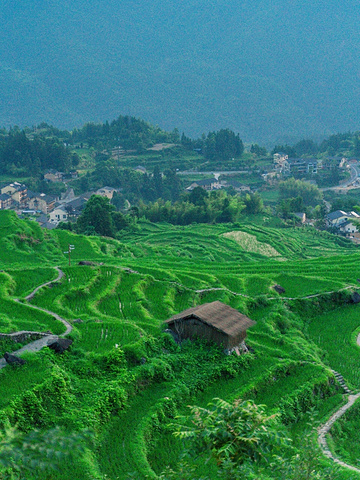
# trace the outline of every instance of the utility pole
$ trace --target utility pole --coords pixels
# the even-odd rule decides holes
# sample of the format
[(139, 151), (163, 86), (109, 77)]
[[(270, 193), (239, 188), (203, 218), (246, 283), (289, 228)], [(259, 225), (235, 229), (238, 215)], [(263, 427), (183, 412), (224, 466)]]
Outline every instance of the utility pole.
[(69, 263), (69, 266), (71, 266), (71, 251), (75, 249), (75, 246), (70, 244), (68, 246), (68, 250), (69, 251), (63, 252), (68, 254)]

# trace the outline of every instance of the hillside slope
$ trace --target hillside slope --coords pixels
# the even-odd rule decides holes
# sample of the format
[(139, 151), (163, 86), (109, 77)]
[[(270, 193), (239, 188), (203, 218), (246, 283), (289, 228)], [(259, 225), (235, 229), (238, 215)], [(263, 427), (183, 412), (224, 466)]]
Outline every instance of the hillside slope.
[[(360, 327), (356, 305), (351, 304), (351, 293), (358, 290), (359, 248), (344, 239), (307, 228), (276, 229), (257, 225), (195, 225), (180, 227), (139, 222), (137, 231), (124, 234), (120, 241), (102, 237), (83, 237), (58, 229), (44, 234), (35, 223), (18, 220), (13, 212), (0, 212), (0, 333), (27, 330), (62, 334), (65, 326), (48, 312), (54, 312), (72, 324), (73, 347), (60, 356), (47, 349), (23, 355), (27, 362), (22, 368), (6, 367), (0, 370), (0, 429), (7, 421), (24, 431), (61, 425), (74, 434), (84, 428), (91, 430), (95, 442), (88, 445), (88, 450), (50, 475), (55, 480), (102, 480), (106, 478), (155, 478), (168, 464), (177, 470), (183, 447), (167, 426), (179, 412), (186, 415), (189, 402), (204, 406), (215, 396), (230, 400), (241, 397), (266, 405), (269, 413), (278, 412), (282, 425), (302, 454), (302, 441), (308, 429), (308, 409), (318, 410), (318, 423), (342, 402), (342, 391), (329, 367), (338, 369), (353, 389), (360, 388), (360, 378), (354, 365), (359, 364), (360, 350), (352, 342), (353, 331)], [(258, 322), (248, 332), (247, 342), (253, 353), (240, 356), (225, 356), (221, 348), (198, 342), (184, 342), (180, 349), (164, 331), (164, 320), (184, 309), (219, 299)], [(200, 456), (197, 477), (218, 478), (217, 465)], [(330, 465), (311, 442), (312, 457), (320, 474)], [(7, 339), (0, 339), (0, 356), (21, 347)], [(264, 464), (264, 478), (282, 480), (282, 473), (270, 471)], [(28, 302), (23, 299), (38, 286), (51, 281)], [(65, 252), (68, 244), (74, 244), (71, 267)], [(54, 265), (60, 265), (65, 276), (58, 280)], [(285, 293), (277, 294), (274, 284), (284, 286)], [(80, 259), (92, 261), (90, 266), (77, 265)], [(41, 478), (37, 472), (27, 480)], [(338, 477), (342, 480), (349, 478), (345, 473)], [(343, 352), (349, 357), (344, 363)]]

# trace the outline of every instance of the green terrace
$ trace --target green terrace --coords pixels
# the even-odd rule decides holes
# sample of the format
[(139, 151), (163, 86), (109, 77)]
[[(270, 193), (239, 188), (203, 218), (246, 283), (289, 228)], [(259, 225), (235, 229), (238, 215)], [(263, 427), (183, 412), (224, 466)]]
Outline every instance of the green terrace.
[[(56, 313), (72, 324), (72, 347), (60, 356), (47, 349), (23, 354), (27, 362), (23, 367), (7, 367), (0, 370), (0, 425), (8, 422), (27, 432), (34, 428), (47, 429), (60, 424), (70, 433), (90, 428), (94, 440), (73, 464), (51, 474), (53, 480), (85, 480), (158, 478), (167, 465), (177, 469), (184, 444), (172, 435), (171, 425), (178, 414), (186, 414), (188, 404), (204, 406), (216, 396), (231, 401), (240, 397), (266, 405), (269, 412), (279, 414), (281, 423), (301, 453), (302, 439), (307, 428), (309, 409), (318, 411), (314, 426), (326, 420), (332, 411), (343, 403), (342, 390), (330, 369), (339, 370), (353, 390), (360, 389), (360, 378), (357, 371), (360, 352), (355, 340), (360, 328), (359, 306), (351, 302), (351, 295), (360, 289), (359, 248), (344, 239), (308, 228), (275, 228), (254, 224), (169, 226), (138, 222), (136, 231), (126, 233), (119, 239), (79, 236), (63, 230), (43, 231), (33, 222), (19, 220), (12, 212), (0, 211), (0, 334), (28, 330), (62, 334), (66, 327), (50, 313)], [(231, 306), (257, 322), (247, 333), (248, 354), (225, 356), (220, 348), (197, 340), (177, 345), (164, 330), (164, 321), (185, 309), (216, 300)], [(198, 475), (216, 478), (217, 466), (201, 455), (198, 460)], [(315, 437), (313, 447), (320, 460), (319, 471), (324, 473), (331, 463), (317, 449)], [(344, 451), (349, 440), (338, 433), (333, 447)], [(52, 280), (29, 301), (24, 300), (36, 287)], [(0, 338), (1, 353), (17, 347)], [(66, 252), (69, 244), (74, 245), (69, 266)], [(58, 281), (55, 266), (62, 268), (65, 277)], [(286, 291), (280, 295), (273, 287), (280, 284)], [(350, 478), (344, 470), (339, 478)], [(92, 265), (78, 265), (86, 259)]]

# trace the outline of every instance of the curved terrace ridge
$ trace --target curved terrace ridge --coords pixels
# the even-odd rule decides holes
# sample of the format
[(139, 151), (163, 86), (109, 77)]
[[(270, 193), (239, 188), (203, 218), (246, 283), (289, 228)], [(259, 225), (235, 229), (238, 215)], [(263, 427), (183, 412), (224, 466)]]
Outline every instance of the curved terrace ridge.
[[(59, 336), (50, 334), (48, 335), (44, 335), (39, 339), (31, 342), (26, 345), (18, 350), (11, 352), (16, 355), (20, 355), (26, 352), (35, 352), (39, 351), (44, 347), (48, 345), (49, 341), (56, 341), (60, 337), (67, 336), (71, 332), (73, 328), (71, 324), (66, 320), (54, 312), (34, 305), (27, 304), (28, 307), (47, 313), (52, 316), (57, 320), (61, 322), (66, 328), (65, 332)], [(63, 271), (59, 267), (55, 267), (58, 273), (58, 275), (56, 279), (44, 283), (35, 288), (30, 294), (25, 297), (25, 299), (28, 303), (36, 294), (40, 289), (44, 287), (54, 283), (62, 279), (65, 275)], [(0, 369), (4, 368), (7, 364), (5, 357), (0, 360)], [(15, 301), (20, 302), (20, 299), (15, 299)], [(21, 332), (15, 332), (16, 334)], [(27, 333), (33, 333), (32, 331)]]

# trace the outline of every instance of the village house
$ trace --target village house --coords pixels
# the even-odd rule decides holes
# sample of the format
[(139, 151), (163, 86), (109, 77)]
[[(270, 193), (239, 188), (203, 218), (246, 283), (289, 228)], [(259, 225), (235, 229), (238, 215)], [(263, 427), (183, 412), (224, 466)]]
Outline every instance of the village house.
[(341, 210), (336, 210), (338, 211), (331, 212), (328, 214), (326, 216), (327, 223), (329, 227), (338, 227), (350, 219), (360, 219), (360, 215), (353, 211), (349, 213)]
[(222, 188), (222, 186), (218, 179), (214, 178), (209, 178), (211, 179), (206, 179), (194, 181), (190, 186), (186, 188), (187, 191), (191, 191), (198, 187), (200, 187), (207, 191), (217, 190)]
[(75, 218), (79, 216), (87, 202), (88, 198), (83, 197), (85, 196), (81, 196), (76, 198), (61, 205), (65, 208), (68, 215), (67, 220), (71, 217)]
[(304, 224), (306, 221), (306, 216), (305, 212), (296, 212), (292, 214), (294, 215), (294, 216), (299, 219), (302, 224)]
[(46, 214), (42, 213), (41, 215), (36, 218), (36, 222), (40, 225), (41, 228), (52, 229), (56, 228), (57, 224), (53, 222), (48, 221), (48, 217)]
[(340, 232), (347, 234), (353, 233), (357, 233), (359, 230), (358, 231), (358, 226), (354, 224), (349, 220), (346, 221), (340, 224), (338, 228)]
[(339, 168), (343, 168), (347, 159), (344, 157), (327, 157), (322, 159), (320, 165), (322, 169), (327, 170), (334, 170)]
[(13, 201), (18, 203), (21, 206), (25, 204), (27, 200), (27, 188), (25, 185), (21, 185), (12, 195), (12, 197)]
[(60, 204), (61, 205), (57, 204), (54, 209), (50, 212), (49, 217), (49, 221), (52, 223), (58, 223), (61, 221), (66, 222), (68, 219), (68, 214), (67, 210), (65, 206)]
[(346, 235), (355, 234), (359, 233), (359, 228), (355, 220), (360, 221), (360, 216), (357, 212), (351, 211), (352, 212), (347, 212), (340, 210), (336, 210), (338, 211), (330, 212), (326, 217), (328, 227), (333, 228)]
[(278, 152), (273, 154), (273, 160), (274, 164), (281, 164), (288, 160), (288, 155), (283, 152)]
[(3, 186), (0, 190), (1, 194), (7, 194), (11, 196), (12, 194), (16, 192), (19, 187), (20, 189), (21, 184), (17, 182), (15, 182)]
[(276, 173), (286, 176), (293, 174), (317, 174), (320, 167), (320, 162), (316, 159), (290, 158), (286, 155), (282, 153), (277, 153), (273, 155), (274, 163), (274, 169)]
[(239, 193), (246, 192), (251, 192), (251, 188), (250, 187), (239, 182), (233, 179), (228, 179), (224, 180), (221, 180), (220, 185), (221, 187), (226, 188), (232, 187), (235, 191)]
[(62, 177), (62, 181), (65, 183), (69, 180), (75, 179), (79, 177), (78, 171), (77, 170), (73, 170), (67, 173), (63, 173)]
[(139, 173), (140, 173), (144, 174), (148, 172), (147, 171), (145, 167), (138, 165), (134, 170)]
[(12, 204), (12, 200), (11, 196), (5, 193), (4, 194), (0, 194), (0, 209), (2, 210), (6, 209), (10, 209)]
[(230, 353), (234, 351), (238, 354), (247, 349), (244, 341), (247, 334), (247, 329), (257, 323), (252, 320), (231, 307), (219, 301), (208, 303), (190, 308), (168, 319), (166, 323), (174, 338), (180, 342), (185, 339), (193, 339), (197, 337), (213, 342), (223, 347), (226, 353)]
[(63, 202), (67, 202), (72, 200), (76, 198), (75, 195), (73, 188), (68, 188), (66, 191), (66, 192), (61, 193), (61, 201)]
[(62, 182), (63, 180), (64, 173), (51, 169), (44, 174), (44, 178), (46, 181), (53, 182)]
[(318, 161), (315, 159), (292, 158), (287, 160), (287, 168), (286, 172), (289, 176), (289, 174), (317, 174), (318, 170)]
[(29, 209), (37, 211), (41, 211), (43, 213), (49, 213), (55, 208), (55, 202), (59, 199), (52, 195), (47, 195), (43, 193), (36, 193), (29, 191), (28, 194), (28, 202), (27, 204)]
[(20, 206), (26, 203), (27, 199), (27, 187), (23, 184), (18, 183), (20, 182), (15, 182), (4, 186), (1, 189), (1, 194), (5, 194), (9, 195), (12, 199), (12, 201), (16, 203)]
[(116, 193), (116, 188), (106, 186), (99, 189), (94, 193), (97, 195), (101, 195), (99, 196), (107, 197), (110, 201), (112, 198), (115, 191)]

